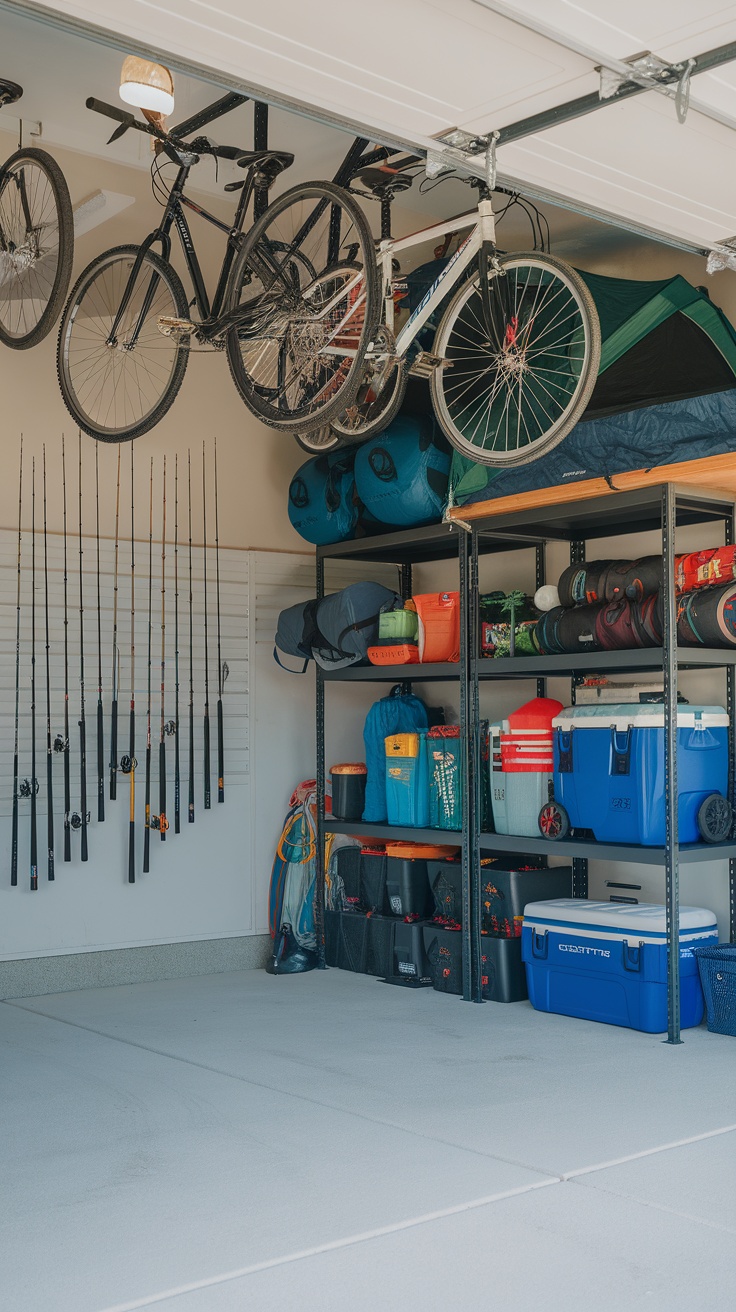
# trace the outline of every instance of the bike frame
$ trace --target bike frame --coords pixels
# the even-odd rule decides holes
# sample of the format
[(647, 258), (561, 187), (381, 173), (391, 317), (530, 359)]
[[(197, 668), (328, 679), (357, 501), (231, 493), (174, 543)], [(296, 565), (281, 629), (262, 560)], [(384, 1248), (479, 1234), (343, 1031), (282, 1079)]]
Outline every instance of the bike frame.
[(492, 203), (489, 199), (480, 199), (476, 214), (469, 213), (398, 239), (384, 239), (379, 245), (378, 260), (381, 267), (384, 305), (384, 323), (393, 334), (395, 318), (395, 308), (393, 296), (393, 258), (396, 253), (424, 243), (471, 227), (469, 235), (462, 241), (454, 255), (433, 283), (396, 338), (394, 354), (399, 358), (403, 357), (427, 321), (452, 288), (460, 282), (465, 271), (478, 257), (484, 246), (491, 257), (495, 256), (495, 224)]

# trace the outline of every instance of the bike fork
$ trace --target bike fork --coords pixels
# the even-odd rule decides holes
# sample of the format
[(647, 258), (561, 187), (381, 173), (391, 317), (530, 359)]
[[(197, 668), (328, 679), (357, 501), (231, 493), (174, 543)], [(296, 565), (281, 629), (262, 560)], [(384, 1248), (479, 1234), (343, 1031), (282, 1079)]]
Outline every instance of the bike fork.
[[(156, 233), (147, 238), (140, 246), (124, 290), (122, 298), (109, 335), (106, 341), (106, 345), (111, 346), (115, 345), (121, 322), (130, 302), (136, 282), (146, 255), (155, 241), (160, 239), (160, 234)], [(129, 346), (134, 346), (137, 342), (141, 330), (152, 303), (159, 277), (158, 273), (154, 269), (134, 331), (130, 339)], [(163, 258), (167, 258), (166, 252)]]

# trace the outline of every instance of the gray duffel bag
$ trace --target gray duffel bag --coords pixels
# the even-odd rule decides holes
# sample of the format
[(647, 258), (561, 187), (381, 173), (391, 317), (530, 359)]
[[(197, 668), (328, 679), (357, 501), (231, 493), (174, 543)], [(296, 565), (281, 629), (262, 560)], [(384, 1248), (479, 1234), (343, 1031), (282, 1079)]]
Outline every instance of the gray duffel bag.
[(315, 599), (287, 608), (280, 613), (275, 641), (274, 656), (278, 664), (285, 668), (280, 656), (300, 657), (303, 663), (302, 674), (312, 657), (325, 670), (337, 669), (366, 660), (368, 647), (377, 641), (379, 617), (382, 611), (393, 609), (399, 599), (393, 591), (377, 583), (366, 581), (353, 584), (320, 600)]

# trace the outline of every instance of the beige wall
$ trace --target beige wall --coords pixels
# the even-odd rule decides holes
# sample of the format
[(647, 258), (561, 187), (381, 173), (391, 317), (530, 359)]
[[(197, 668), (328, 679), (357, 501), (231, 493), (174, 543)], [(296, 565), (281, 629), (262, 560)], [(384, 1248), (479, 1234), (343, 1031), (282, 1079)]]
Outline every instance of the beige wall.
[[(303, 548), (305, 544), (291, 529), (286, 511), (288, 486), (292, 472), (306, 457), (293, 438), (261, 425), (246, 408), (234, 390), (224, 353), (193, 353), (181, 391), (170, 412), (158, 426), (135, 442), (137, 498), (141, 516), (135, 535), (142, 535), (150, 455), (185, 455), (189, 445), (198, 458), (195, 492), (199, 494), (202, 440), (217, 436), (220, 492), (220, 542), (231, 547)], [(0, 348), (0, 440), (2, 444), (3, 476), (0, 486), (0, 525), (8, 527), (17, 522), (17, 465), (19, 434), (23, 432), (25, 454), (40, 456), (45, 441), (53, 488), (60, 465), (60, 439), (63, 432), (76, 450), (76, 430), (63, 403), (56, 378), (56, 331), (39, 346), (25, 352)], [(54, 148), (54, 154), (65, 173), (74, 205), (101, 187), (136, 197), (135, 205), (79, 238), (75, 248), (74, 279), (97, 254), (119, 244), (139, 241), (157, 224), (161, 211), (151, 194), (149, 173)], [(100, 444), (101, 522), (109, 535), (113, 530), (117, 446)], [(213, 286), (223, 248), (223, 237), (193, 215), (192, 222), (209, 286)], [(93, 440), (84, 437), (84, 491), (93, 492)], [(61, 495), (49, 494), (49, 528), (61, 529)], [(206, 196), (202, 202), (226, 218), (233, 204)], [(127, 474), (131, 444), (122, 447)], [(177, 250), (173, 263), (182, 271)], [(195, 525), (199, 520), (195, 501)]]

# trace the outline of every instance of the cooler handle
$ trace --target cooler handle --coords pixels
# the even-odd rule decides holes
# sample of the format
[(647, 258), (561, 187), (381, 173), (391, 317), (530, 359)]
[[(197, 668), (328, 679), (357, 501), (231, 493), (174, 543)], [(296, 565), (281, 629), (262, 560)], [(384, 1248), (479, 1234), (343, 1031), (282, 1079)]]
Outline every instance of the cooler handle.
[(625, 970), (633, 972), (641, 972), (642, 956), (641, 952), (642, 942), (635, 946), (630, 945), (628, 941), (624, 940), (622, 945), (623, 961), (623, 965)]
[(615, 776), (628, 776), (630, 771), (632, 725), (622, 732), (617, 731), (615, 726), (611, 726), (611, 752), (610, 775)]
[(560, 730), (557, 731), (558, 756), (559, 760), (558, 769), (559, 773), (573, 773), (573, 729), (568, 731)]
[(532, 956), (538, 959), (546, 959), (548, 956), (549, 939), (547, 930), (540, 932), (536, 929), (532, 929)]

